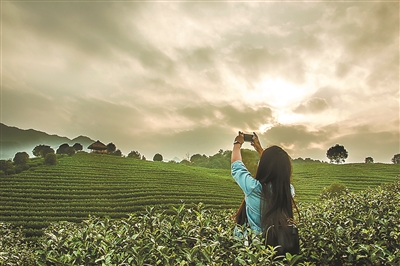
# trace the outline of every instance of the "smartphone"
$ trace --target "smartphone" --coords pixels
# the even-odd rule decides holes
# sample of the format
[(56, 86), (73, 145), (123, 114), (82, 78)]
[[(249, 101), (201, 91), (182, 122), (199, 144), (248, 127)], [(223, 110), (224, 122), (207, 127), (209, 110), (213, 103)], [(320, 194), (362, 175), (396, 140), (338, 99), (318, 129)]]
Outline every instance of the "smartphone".
[(255, 135), (251, 134), (244, 134), (244, 141), (247, 142), (252, 142), (253, 140), (253, 136)]

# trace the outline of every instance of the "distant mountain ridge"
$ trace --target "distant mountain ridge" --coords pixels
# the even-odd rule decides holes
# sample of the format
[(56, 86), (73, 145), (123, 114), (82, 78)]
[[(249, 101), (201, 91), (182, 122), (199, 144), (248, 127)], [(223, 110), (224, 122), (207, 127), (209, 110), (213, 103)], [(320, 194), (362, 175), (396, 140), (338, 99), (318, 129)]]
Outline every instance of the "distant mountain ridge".
[(68, 143), (70, 146), (76, 143), (80, 143), (84, 148), (85, 151), (90, 144), (91, 144), (95, 141), (85, 136), (79, 136), (73, 139), (56, 135), (50, 135), (44, 132), (31, 129), (24, 130), (16, 127), (8, 126), (0, 122), (0, 159), (12, 159), (17, 152), (25, 151), (31, 156), (33, 156), (32, 151), (37, 145), (43, 144), (51, 146), (55, 151), (61, 144)]

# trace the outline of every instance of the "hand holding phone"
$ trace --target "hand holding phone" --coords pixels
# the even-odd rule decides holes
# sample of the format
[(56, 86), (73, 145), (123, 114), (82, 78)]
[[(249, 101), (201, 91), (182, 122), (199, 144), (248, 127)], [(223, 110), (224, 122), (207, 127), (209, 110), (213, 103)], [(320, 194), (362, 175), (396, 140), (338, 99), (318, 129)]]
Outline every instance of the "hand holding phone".
[(255, 135), (251, 134), (244, 134), (244, 141), (247, 142), (252, 142), (253, 140), (253, 136)]

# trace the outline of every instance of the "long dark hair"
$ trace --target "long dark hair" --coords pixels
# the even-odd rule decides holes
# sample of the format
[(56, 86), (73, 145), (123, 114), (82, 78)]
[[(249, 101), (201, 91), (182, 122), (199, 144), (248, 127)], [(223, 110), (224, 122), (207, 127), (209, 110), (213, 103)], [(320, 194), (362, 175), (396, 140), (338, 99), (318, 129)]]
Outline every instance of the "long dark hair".
[[(261, 209), (261, 226), (264, 229), (273, 224), (285, 224), (288, 219), (293, 218), (293, 210), (292, 206), (295, 205), (290, 188), (292, 169), (291, 161), (289, 156), (283, 149), (278, 146), (271, 146), (263, 151), (259, 163), (255, 179), (259, 180), (262, 186), (262, 197), (260, 209)], [(244, 224), (246, 219), (246, 204), (244, 200), (234, 216), (236, 223), (240, 224)]]

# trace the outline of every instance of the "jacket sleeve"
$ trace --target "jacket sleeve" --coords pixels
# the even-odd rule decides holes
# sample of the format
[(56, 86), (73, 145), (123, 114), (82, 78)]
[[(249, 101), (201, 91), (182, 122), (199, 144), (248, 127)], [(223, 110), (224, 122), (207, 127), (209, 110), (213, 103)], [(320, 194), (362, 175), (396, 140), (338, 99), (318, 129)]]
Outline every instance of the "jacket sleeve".
[(290, 183), (290, 188), (292, 197), (296, 196), (295, 195), (295, 189), (293, 185), (291, 184)]
[(238, 184), (246, 196), (250, 194), (258, 185), (259, 181), (253, 178), (250, 173), (245, 166), (242, 161), (238, 160), (238, 161), (233, 162), (231, 166), (231, 172), (232, 176)]

